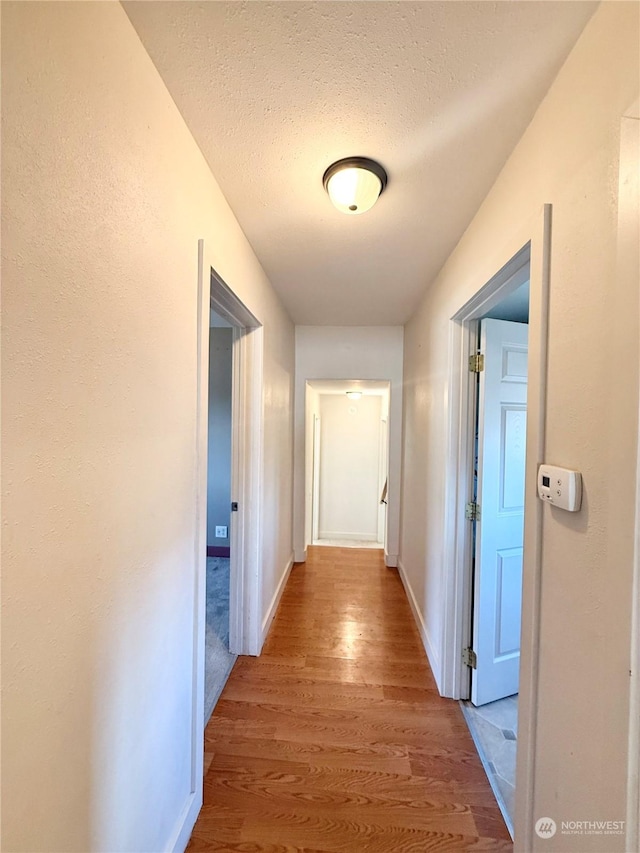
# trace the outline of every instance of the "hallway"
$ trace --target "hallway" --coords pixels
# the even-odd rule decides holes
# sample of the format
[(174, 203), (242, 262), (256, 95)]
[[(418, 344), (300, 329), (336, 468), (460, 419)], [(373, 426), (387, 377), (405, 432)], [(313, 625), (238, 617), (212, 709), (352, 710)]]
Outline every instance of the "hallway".
[(330, 851), (388, 853), (431, 851), (512, 850), (512, 844), (457, 702), (439, 697), (397, 571), (386, 568), (380, 551), (310, 546), (307, 563), (294, 567), (261, 657), (238, 659), (206, 730), (204, 802), (188, 851)]

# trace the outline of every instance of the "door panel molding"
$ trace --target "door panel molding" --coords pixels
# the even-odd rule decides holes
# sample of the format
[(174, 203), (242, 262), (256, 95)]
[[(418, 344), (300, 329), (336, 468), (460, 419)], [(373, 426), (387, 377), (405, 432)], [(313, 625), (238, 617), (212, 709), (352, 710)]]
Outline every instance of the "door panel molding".
[[(523, 512), (525, 506), (522, 502), (524, 493), (524, 481), (518, 482), (517, 475), (524, 472), (526, 445), (526, 405), (510, 404), (502, 404), (501, 414), (500, 458), (499, 477), (499, 514), (504, 515), (519, 514)], [(504, 451), (509, 435), (513, 431), (520, 431), (522, 444), (522, 466), (513, 466)], [(520, 503), (507, 503), (511, 495), (520, 499)]]
[[(517, 594), (520, 600), (521, 597), (522, 562), (523, 548), (512, 548), (502, 549), (496, 552), (498, 564), (497, 570), (496, 609), (499, 615), (496, 621), (497, 630), (494, 653), (495, 659), (513, 658), (520, 655), (520, 626), (517, 632), (517, 644), (512, 643), (505, 649), (502, 627), (505, 621), (502, 617), (503, 606), (505, 598), (504, 591), (506, 585), (512, 582), (512, 577), (517, 576), (516, 584), (521, 588)], [(507, 597), (513, 599), (512, 594)], [(515, 559), (515, 568), (512, 566)]]

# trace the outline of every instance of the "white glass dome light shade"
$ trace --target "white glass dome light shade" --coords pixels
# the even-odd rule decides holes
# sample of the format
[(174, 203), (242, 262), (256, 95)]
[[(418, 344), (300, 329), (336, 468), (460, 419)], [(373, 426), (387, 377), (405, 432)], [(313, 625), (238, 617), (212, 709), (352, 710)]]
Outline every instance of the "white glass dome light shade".
[(329, 179), (327, 189), (330, 199), (337, 209), (347, 214), (360, 214), (370, 209), (376, 202), (380, 194), (382, 185), (380, 179), (372, 173), (364, 169), (356, 167), (348, 167), (337, 172)]
[(374, 161), (364, 158), (357, 158), (353, 157), (338, 161), (330, 166), (326, 171), (323, 177), (323, 183), (334, 206), (343, 213), (350, 214), (360, 214), (370, 209), (375, 203), (387, 184), (387, 175), (382, 166)]

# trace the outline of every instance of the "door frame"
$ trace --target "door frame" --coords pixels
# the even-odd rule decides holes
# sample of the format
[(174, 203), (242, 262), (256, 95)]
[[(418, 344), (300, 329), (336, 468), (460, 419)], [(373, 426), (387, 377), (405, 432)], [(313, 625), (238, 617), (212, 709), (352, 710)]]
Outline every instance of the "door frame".
[(380, 424), (379, 476), (379, 490), (380, 498), (378, 508), (378, 526), (377, 530), (378, 542), (382, 543), (386, 550), (387, 530), (387, 498), (382, 499), (382, 493), (386, 483), (388, 491), (388, 459), (389, 451), (388, 420), (389, 416), (387, 411), (386, 417), (381, 417)]
[[(378, 461), (379, 481), (377, 495), (379, 495), (386, 477), (388, 489), (390, 446), (391, 395), (391, 380), (371, 380), (322, 378), (305, 380), (305, 407), (304, 424), (305, 448), (311, 445), (311, 465), (305, 464), (304, 494), (305, 548), (319, 539), (320, 492), (321, 428), (322, 419), (321, 415), (308, 411), (307, 403), (309, 387), (321, 395), (328, 392), (318, 389), (317, 383), (330, 383), (336, 386), (343, 386), (345, 392), (361, 383), (373, 382), (377, 385), (385, 384), (385, 392), (381, 396), (381, 411), (386, 404), (386, 417), (381, 418)], [(383, 545), (386, 559), (389, 521), (388, 516), (388, 491), (387, 504), (378, 508), (376, 527), (376, 540)], [(310, 542), (305, 541), (309, 530)]]
[[(249, 326), (245, 320), (245, 325), (233, 327), (232, 426), (232, 454), (231, 497), (239, 506), (238, 512), (231, 512), (230, 547), (230, 609), (229, 644), (231, 654), (259, 656), (263, 640), (261, 620), (262, 578), (261, 566), (262, 534), (261, 477), (262, 468), (263, 398), (263, 326)], [(220, 314), (220, 306), (215, 303), (212, 293), (212, 307)], [(212, 268), (211, 275), (213, 285), (216, 274)], [(226, 319), (233, 321), (231, 311)]]
[[(235, 654), (259, 655), (262, 646), (261, 613), (262, 578), (261, 574), (262, 526), (261, 489), (263, 417), (263, 329), (259, 321), (237, 297), (223, 279), (205, 259), (204, 240), (199, 240), (198, 248), (197, 405), (196, 472), (197, 477), (195, 554), (197, 582), (197, 606), (196, 621), (197, 645), (203, 657), (196, 661), (198, 681), (204, 678), (204, 620), (206, 589), (206, 534), (208, 429), (209, 321), (211, 308), (232, 325), (232, 408), (231, 499), (239, 504), (239, 511), (230, 513), (230, 650)], [(202, 683), (197, 702), (202, 712), (204, 687)]]
[(230, 616), (230, 643), (233, 630), (235, 652), (243, 654), (259, 654), (262, 642), (260, 612), (261, 588), (261, 514), (263, 338), (261, 325), (205, 259), (204, 240), (200, 239), (198, 245), (195, 459), (194, 594), (191, 725), (191, 765), (190, 794), (184, 808), (179, 831), (170, 847), (176, 853), (185, 849), (203, 802), (205, 631), (206, 587), (208, 420), (210, 308), (233, 324), (232, 433), (232, 499), (237, 500), (243, 511), (231, 515), (231, 554), (236, 554), (236, 570), (231, 557)]
[(485, 285), (452, 316), (449, 331), (449, 383), (447, 405), (447, 437), (444, 554), (452, 554), (452, 561), (444, 566), (441, 686), (443, 696), (459, 699), (468, 697), (468, 677), (462, 661), (462, 651), (469, 642), (471, 542), (470, 526), (464, 515), (472, 484), (472, 429), (475, 394), (468, 369), (468, 359), (475, 351), (478, 318), (515, 288), (513, 277), (528, 259), (530, 267), (529, 365), (524, 541), (518, 748), (517, 768), (516, 829), (526, 827), (520, 844), (530, 838), (534, 820), (533, 802), (536, 752), (540, 626), (541, 553), (543, 515), (541, 502), (537, 499), (535, 486), (539, 464), (544, 461), (546, 419), (552, 206), (546, 203), (532, 224), (530, 238)]
[[(626, 834), (626, 850), (637, 850), (640, 844), (640, 429), (639, 425), (636, 465), (635, 521), (633, 566), (630, 665), (631, 674), (630, 685), (627, 785)], [(637, 153), (640, 140), (640, 101), (636, 101), (625, 113), (621, 121), (618, 212), (618, 247), (617, 268), (620, 279), (637, 282), (640, 262), (640, 242), (637, 225), (640, 209), (640, 181), (637, 168)], [(640, 399), (640, 383), (638, 389)], [(640, 426), (640, 410), (638, 416)]]
[(476, 388), (475, 375), (468, 370), (469, 357), (476, 353), (480, 317), (523, 284), (530, 276), (531, 243), (527, 244), (453, 316), (450, 326), (450, 402), (458, 404), (449, 408), (449, 436), (447, 508), (447, 542), (452, 547), (446, 552), (454, 554), (453, 571), (448, 573), (447, 580), (454, 582), (446, 586), (445, 605), (445, 621), (443, 629), (443, 694), (456, 699), (469, 699), (470, 685), (468, 667), (462, 663), (462, 650), (471, 644), (472, 531), (465, 514), (466, 503), (473, 500), (474, 439), (476, 412)]
[(320, 484), (321, 421), (317, 414), (313, 413), (313, 426), (312, 439), (313, 443), (312, 452), (312, 487), (311, 492), (312, 496), (311, 519), (311, 545), (319, 538), (319, 506)]

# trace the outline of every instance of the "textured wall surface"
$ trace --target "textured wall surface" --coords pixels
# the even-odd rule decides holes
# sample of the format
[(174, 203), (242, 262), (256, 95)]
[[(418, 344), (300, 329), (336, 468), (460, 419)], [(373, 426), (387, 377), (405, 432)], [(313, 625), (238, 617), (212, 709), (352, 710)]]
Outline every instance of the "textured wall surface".
[[(445, 476), (449, 318), (525, 244), (539, 227), (543, 203), (553, 204), (547, 444), (547, 460), (583, 471), (585, 491), (582, 512), (572, 515), (549, 509), (544, 518), (537, 759), (534, 809), (537, 815), (563, 820), (624, 820), (627, 755), (630, 613), (638, 401), (638, 279), (618, 275), (618, 171), (621, 117), (638, 96), (638, 3), (604, 3), (596, 12), (472, 223), (405, 330), (405, 435), (401, 558), (434, 645), (441, 643), (443, 576), (450, 566), (443, 551), (443, 503), (430, 496), (444, 494)], [(603, 851), (603, 837), (558, 835), (553, 838), (554, 851)], [(624, 850), (624, 837), (612, 837), (605, 842), (611, 852)], [(552, 842), (533, 837), (541, 851)]]
[(197, 243), (201, 237), (217, 270), (264, 325), (264, 592), (269, 602), (291, 555), (292, 402), (294, 349), (293, 328), (122, 7), (115, 3), (2, 3), (3, 491), (3, 677), (2, 848), (10, 851), (132, 851), (164, 851), (175, 839), (190, 790), (193, 695), (196, 385)]

